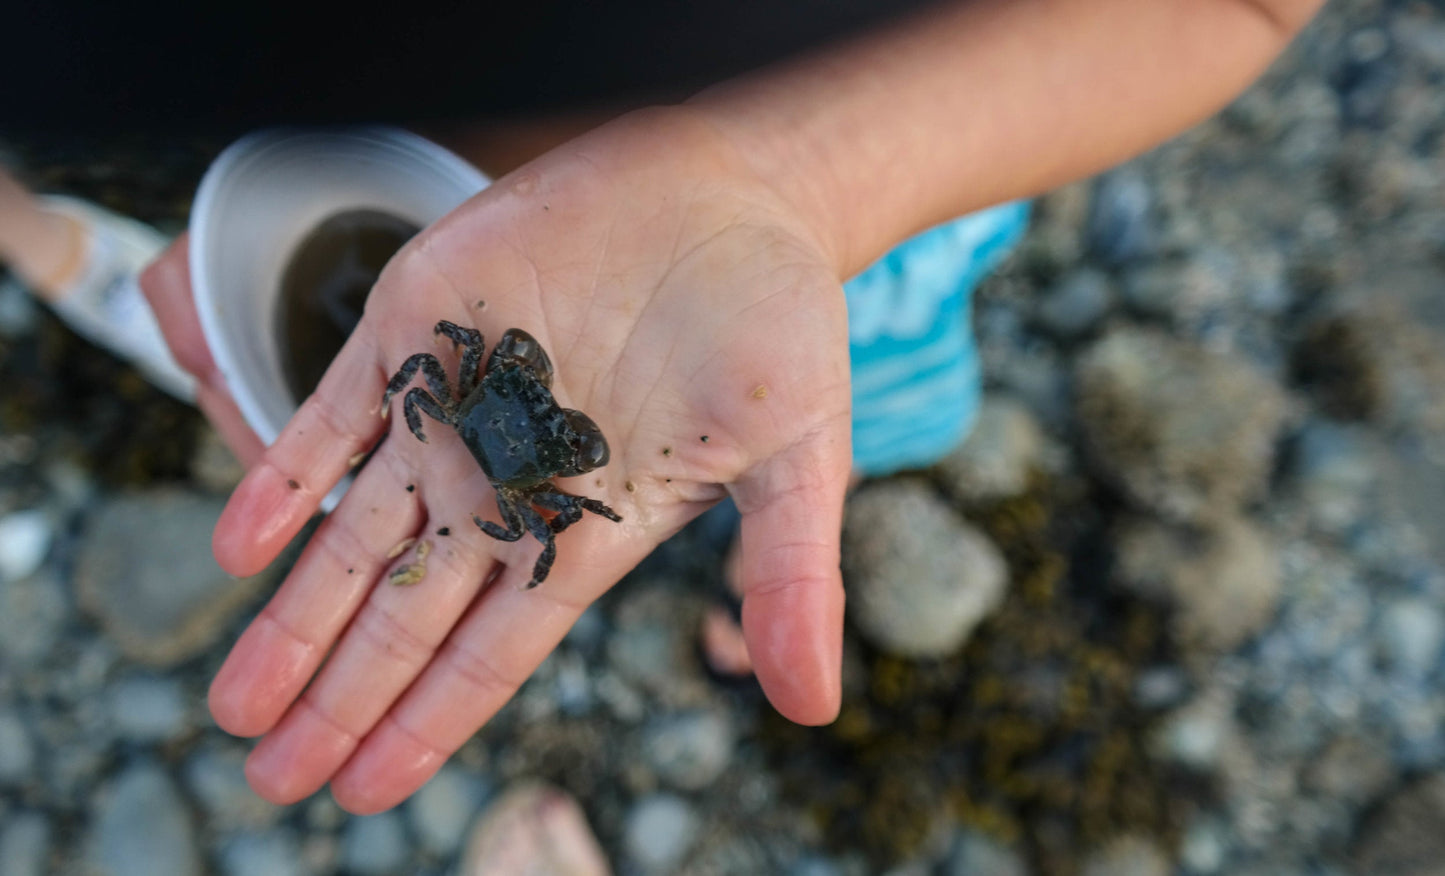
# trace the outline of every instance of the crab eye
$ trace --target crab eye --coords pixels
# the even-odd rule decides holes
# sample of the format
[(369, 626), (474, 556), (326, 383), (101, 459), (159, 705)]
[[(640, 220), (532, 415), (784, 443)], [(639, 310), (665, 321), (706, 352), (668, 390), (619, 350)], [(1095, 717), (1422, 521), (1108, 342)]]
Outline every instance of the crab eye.
[(492, 360), (508, 359), (531, 368), (544, 386), (550, 389), (552, 385), (553, 369), (549, 357), (538, 341), (528, 333), (520, 329), (513, 328), (506, 331), (493, 350)]
[(573, 444), (576, 454), (576, 465), (580, 472), (590, 471), (606, 465), (610, 457), (610, 452), (606, 440), (598, 426), (585, 414), (579, 411), (568, 409), (565, 413), (567, 424), (578, 435)]

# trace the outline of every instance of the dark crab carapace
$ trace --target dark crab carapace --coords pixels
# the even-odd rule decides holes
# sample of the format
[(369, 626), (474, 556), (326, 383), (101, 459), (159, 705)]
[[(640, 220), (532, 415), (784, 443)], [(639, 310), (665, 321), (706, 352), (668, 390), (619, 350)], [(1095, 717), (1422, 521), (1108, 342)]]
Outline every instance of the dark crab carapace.
[[(403, 411), (408, 428), (422, 443), (427, 441), (422, 429), (421, 413), (454, 427), (494, 487), (504, 527), (472, 515), (477, 526), (491, 537), (511, 543), (529, 532), (544, 546), (527, 587), (534, 587), (546, 579), (555, 557), (555, 535), (581, 519), (584, 509), (619, 523), (622, 518), (601, 501), (561, 491), (551, 478), (579, 475), (607, 465), (609, 448), (598, 426), (583, 412), (559, 407), (551, 392), (553, 372), (549, 358), (535, 338), (518, 328), (508, 329), (493, 349), (483, 373), (479, 369), (485, 348), (481, 332), (441, 320), (433, 330), (462, 349), (455, 397), (438, 358), (425, 352), (410, 356), (388, 383), (382, 402), (383, 417), (388, 413), (390, 401), (421, 371), (431, 392), (415, 387), (404, 396)], [(540, 512), (554, 512), (550, 520)]]

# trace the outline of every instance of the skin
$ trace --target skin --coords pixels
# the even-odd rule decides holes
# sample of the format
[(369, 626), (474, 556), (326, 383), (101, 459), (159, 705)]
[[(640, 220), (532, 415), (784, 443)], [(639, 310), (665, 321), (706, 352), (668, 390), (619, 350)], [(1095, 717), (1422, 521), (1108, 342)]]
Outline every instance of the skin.
[[(242, 428), (199, 338), (180, 248), (158, 262), (143, 280), (180, 360), (202, 375), (202, 404), (253, 467), (219, 520), (213, 545), (221, 566), (239, 576), (263, 569), (300, 528), (355, 454), (374, 446), (388, 425), (377, 408), (386, 380), (440, 318), (476, 327), (489, 337), (521, 325), (555, 356), (557, 402), (592, 415), (613, 449), (608, 467), (558, 486), (603, 500), (625, 519), (618, 524), (590, 516), (573, 526), (545, 587), (523, 590), (537, 546), (498, 542), (459, 522), (495, 503), (489, 483), (454, 434), (384, 442), (337, 510), (324, 522), (279, 591), (238, 642), (211, 687), (210, 708), (220, 727), (241, 736), (261, 736), (246, 768), (253, 789), (278, 804), (299, 800), (328, 783), (342, 807), (361, 814), (387, 809), (409, 796), (502, 705), (555, 645), (583, 609), (659, 543), (727, 492), (740, 507), (746, 645), (764, 691), (783, 715), (803, 723), (828, 722), (838, 713), (843, 593), (838, 567), (840, 516), (850, 466), (846, 315), (840, 283), (907, 235), (954, 215), (1087, 176), (1151, 146), (1213, 112), (1256, 77), (1318, 5), (1290, 0), (1016, 0), (947, 4), (900, 25), (703, 92), (682, 105), (629, 113), (548, 150), (419, 235), (385, 269), (356, 332), (276, 444), (262, 452)], [(434, 545), (425, 580), (410, 588), (375, 586), (409, 557), (385, 558), (391, 546), (447, 524), (454, 534)]]

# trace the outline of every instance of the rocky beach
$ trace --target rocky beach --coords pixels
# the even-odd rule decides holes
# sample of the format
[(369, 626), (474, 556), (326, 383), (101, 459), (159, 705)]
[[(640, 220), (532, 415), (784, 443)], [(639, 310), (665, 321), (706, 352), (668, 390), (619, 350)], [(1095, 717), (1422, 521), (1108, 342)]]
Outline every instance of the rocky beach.
[[(290, 555), (250, 580), (227, 577), (210, 556), (210, 530), (242, 470), (199, 415), (74, 334), (13, 281), (0, 275), (0, 874), (295, 876), (458, 873), (542, 786), (574, 797), (615, 873), (819, 876), (1440, 876), (1445, 873), (1445, 7), (1431, 2), (1336, 0), (1256, 85), (1214, 118), (1125, 166), (1041, 197), (1022, 248), (978, 290), (972, 314), (983, 356), (987, 398), (970, 441), (936, 467), (863, 483), (849, 498), (842, 559), (849, 595), (843, 712), (829, 727), (799, 728), (776, 716), (753, 683), (714, 676), (699, 655), (698, 624), (722, 594), (722, 555), (735, 520), (711, 511), (662, 547), (587, 612), (517, 697), (410, 801), (382, 815), (351, 817), (326, 794), (278, 808), (251, 794), (241, 770), (251, 743), (221, 733), (206, 712), (206, 688), (233, 641), (283, 577)], [(9, 141), (0, 133), (0, 160), (38, 190), (85, 196), (178, 234), (205, 165), (226, 143)]]

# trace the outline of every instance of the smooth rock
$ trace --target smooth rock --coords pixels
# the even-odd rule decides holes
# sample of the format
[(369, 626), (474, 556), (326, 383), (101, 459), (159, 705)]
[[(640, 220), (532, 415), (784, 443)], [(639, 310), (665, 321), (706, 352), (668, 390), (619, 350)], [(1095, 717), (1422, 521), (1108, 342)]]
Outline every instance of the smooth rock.
[(49, 820), (39, 812), (28, 811), (15, 814), (7, 819), (0, 816), (0, 876), (44, 876), (52, 871), (49, 864), (53, 833)]
[(185, 802), (166, 773), (153, 763), (141, 762), (128, 767), (104, 789), (94, 808), (86, 848), (86, 861), (90, 872), (107, 876), (151, 876), (161, 873), (185, 876), (202, 873), (202, 863), (192, 823)]
[(1169, 714), (1155, 729), (1151, 744), (1155, 756), (1200, 772), (1207, 772), (1219, 765), (1227, 750), (1240, 733), (1233, 716), (1234, 702), (1229, 693), (1219, 687), (1202, 692), (1192, 701)]
[(1107, 275), (1093, 269), (1081, 269), (1070, 274), (1044, 294), (1038, 305), (1037, 318), (1044, 328), (1057, 337), (1067, 340), (1088, 333), (1100, 323), (1113, 304), (1114, 293)]
[(49, 572), (41, 573), (0, 585), (0, 655), (20, 666), (37, 666), (52, 652), (72, 614), (72, 607), (64, 584)]
[(694, 711), (678, 715), (665, 716), (654, 721), (645, 730), (643, 743), (646, 760), (664, 782), (682, 790), (700, 790), (713, 783), (728, 767), (732, 759), (736, 733), (729, 715), (720, 711)]
[(695, 633), (701, 622), (704, 606), (701, 594), (675, 581), (660, 580), (637, 583), (626, 592), (614, 613), (612, 633), (606, 639), (606, 652), (609, 666), (617, 675), (603, 674), (595, 683), (595, 694), (627, 720), (635, 720), (643, 715), (616, 706), (628, 696), (618, 689), (617, 678), (645, 691), (656, 705), (677, 709), (702, 706), (710, 701), (712, 692), (696, 648)]
[(127, 657), (157, 667), (170, 667), (210, 647), (230, 619), (266, 587), (273, 577), (268, 571), (247, 579), (235, 579), (219, 569), (211, 553), (211, 534), (225, 500), (171, 489), (160, 489), (111, 497), (98, 507), (86, 522), (75, 574), (83, 607), (94, 616)]
[(1290, 483), (1313, 523), (1327, 531), (1340, 532), (1354, 524), (1365, 511), (1376, 489), (1380, 475), (1372, 459), (1367, 438), (1360, 428), (1313, 418), (1295, 437), (1291, 444), (1288, 469)]
[(1086, 451), (1098, 472), (1140, 507), (1174, 519), (1199, 520), (1229, 513), (1265, 493), (1273, 466), (1276, 436), (1287, 413), (1282, 389), (1239, 359), (1213, 353), (1157, 332), (1119, 328), (1091, 347), (1080, 360), (1076, 372), (1076, 407)]
[(245, 750), (231, 743), (213, 744), (199, 748), (185, 763), (183, 776), (186, 787), (208, 817), (210, 826), (220, 831), (255, 831), (275, 823), (286, 810), (259, 797), (249, 786), (244, 774)]
[(646, 873), (666, 873), (675, 871), (693, 846), (701, 826), (699, 817), (685, 799), (671, 793), (654, 793), (638, 801), (626, 815), (623, 842), (627, 857)]
[(121, 738), (140, 743), (159, 742), (179, 737), (191, 729), (186, 696), (177, 678), (137, 675), (116, 680), (107, 686), (107, 698), (114, 729)]
[(309, 871), (302, 858), (302, 846), (295, 832), (287, 828), (279, 828), (259, 833), (244, 833), (230, 838), (222, 844), (219, 857), (222, 869), (226, 876), (306, 876)]
[(1080, 876), (1169, 876), (1174, 871), (1171, 861), (1155, 842), (1145, 837), (1136, 835), (1125, 835), (1112, 840), (1100, 849), (1088, 855), (1080, 867)]
[(406, 804), (406, 814), (413, 833), (423, 849), (439, 856), (450, 856), (460, 848), (468, 830), (476, 818), (487, 792), (487, 783), (470, 770), (451, 764), (443, 766)]
[(1134, 518), (1123, 523), (1116, 537), (1118, 581), (1129, 590), (1173, 607), (1173, 626), (1177, 640), (1188, 646), (1214, 651), (1231, 650), (1264, 627), (1276, 612), (1281, 595), (1280, 568), (1277, 552), (1271, 540), (1254, 524), (1241, 518), (1222, 518), (1201, 528), (1174, 527), (1149, 518)]
[(843, 569), (849, 592), (847, 612), (860, 631), (872, 644), (899, 657), (926, 658), (950, 654), (962, 645), (978, 623), (996, 609), (1004, 597), (1008, 572), (1002, 555), (985, 534), (965, 523), (927, 487), (904, 481), (885, 481), (861, 489), (851, 497), (846, 509), (843, 539)]
[(1028, 488), (1030, 475), (1040, 466), (1045, 443), (1044, 433), (1032, 413), (1022, 402), (1007, 396), (987, 395), (983, 401), (973, 430), (963, 444), (938, 464), (940, 476), (949, 488), (963, 498), (976, 501), (990, 501), (1022, 494)]
[(1028, 876), (1028, 867), (1017, 851), (978, 831), (965, 829), (959, 831), (949, 855), (941, 871), (944, 876)]
[(1419, 676), (1437, 668), (1445, 638), (1445, 620), (1440, 607), (1434, 600), (1422, 597), (1400, 597), (1392, 600), (1381, 607), (1376, 625), (1377, 648), (1389, 665)]
[(35, 768), (36, 750), (29, 731), (21, 715), (12, 709), (0, 709), (0, 785), (20, 785), (30, 778)]
[(515, 873), (531, 876), (610, 876), (611, 871), (604, 853), (587, 823), (586, 816), (574, 799), (556, 788), (536, 782), (522, 782), (507, 789), (479, 818), (458, 866), (458, 876), (490, 876)]
[(46, 512), (37, 509), (10, 512), (0, 517), (0, 583), (8, 583), (31, 575), (38, 569), (48, 554), (53, 537), (53, 527)]
[(411, 859), (411, 853), (402, 817), (395, 809), (373, 815), (352, 817), (345, 827), (342, 842), (342, 859), (347, 870), (364, 876), (381, 876), (402, 871)]
[(1154, 248), (1157, 232), (1154, 226), (1153, 199), (1149, 184), (1137, 168), (1125, 167), (1106, 174), (1096, 182), (1088, 219), (1087, 238), (1089, 250), (1106, 263), (1119, 264), (1134, 260), (1148, 254)]
[(1392, 795), (1360, 831), (1353, 853), (1356, 872), (1397, 876), (1445, 876), (1445, 775), (1435, 774), (1418, 780)]

